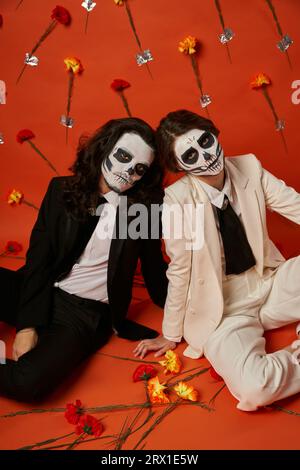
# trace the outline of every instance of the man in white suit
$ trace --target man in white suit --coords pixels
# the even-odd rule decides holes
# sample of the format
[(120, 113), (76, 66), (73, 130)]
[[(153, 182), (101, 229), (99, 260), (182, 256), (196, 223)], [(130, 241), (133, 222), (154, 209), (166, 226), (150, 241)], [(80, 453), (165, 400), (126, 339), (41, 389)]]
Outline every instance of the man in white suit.
[[(163, 335), (156, 339), (140, 341), (133, 354), (143, 358), (148, 351), (155, 350), (156, 357), (169, 349), (174, 349), (183, 338), (188, 345), (184, 352), (187, 357), (198, 358), (204, 354), (217, 372), (222, 376), (230, 391), (238, 401), (237, 409), (251, 411), (300, 391), (299, 341), (271, 354), (266, 354), (264, 332), (300, 320), (300, 255), (286, 261), (269, 238), (266, 223), (266, 208), (277, 212), (300, 225), (300, 194), (263, 168), (253, 153), (224, 159), (224, 152), (218, 140), (219, 131), (210, 120), (183, 109), (168, 114), (160, 123), (157, 133), (158, 149), (167, 169), (187, 172), (184, 176), (166, 189), (163, 214), (176, 204), (184, 214), (185, 204), (202, 210), (201, 227), (203, 242), (194, 249), (192, 244), (187, 248), (190, 235), (175, 236), (175, 224), (165, 239), (166, 250), (171, 260), (167, 273), (169, 284), (162, 329)], [(165, 233), (166, 217), (163, 217)]]

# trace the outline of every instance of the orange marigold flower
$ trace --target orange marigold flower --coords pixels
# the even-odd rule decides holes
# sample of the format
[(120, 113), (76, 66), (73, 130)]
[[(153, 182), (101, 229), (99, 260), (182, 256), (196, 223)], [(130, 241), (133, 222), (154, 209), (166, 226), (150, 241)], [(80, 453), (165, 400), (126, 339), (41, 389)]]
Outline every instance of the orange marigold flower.
[(198, 391), (193, 388), (195, 387), (189, 385), (182, 381), (173, 387), (177, 395), (183, 399), (193, 401), (197, 401), (198, 395)]
[(159, 380), (158, 376), (151, 378), (148, 382), (147, 387), (151, 403), (168, 403), (170, 402), (169, 398), (165, 395), (164, 391), (167, 387), (160, 383)]
[(257, 74), (251, 82), (250, 85), (252, 89), (258, 89), (267, 86), (271, 84), (271, 79), (264, 73), (261, 72)]
[(180, 361), (177, 353), (171, 350), (168, 350), (165, 354), (165, 360), (159, 361), (159, 365), (160, 363), (165, 369), (164, 373), (166, 374), (170, 372), (175, 374), (180, 372), (181, 367), (181, 363)]
[(181, 41), (180, 42), (178, 48), (179, 51), (185, 54), (191, 55), (195, 53), (197, 50), (198, 42), (196, 38), (192, 36), (188, 36)]
[(81, 61), (75, 57), (68, 57), (64, 59), (64, 62), (68, 71), (72, 71), (74, 75), (76, 75), (82, 73), (84, 69), (83, 68)]
[(24, 195), (22, 192), (15, 189), (13, 189), (9, 194), (7, 199), (8, 205), (9, 203), (12, 207), (13, 206), (21, 204)]

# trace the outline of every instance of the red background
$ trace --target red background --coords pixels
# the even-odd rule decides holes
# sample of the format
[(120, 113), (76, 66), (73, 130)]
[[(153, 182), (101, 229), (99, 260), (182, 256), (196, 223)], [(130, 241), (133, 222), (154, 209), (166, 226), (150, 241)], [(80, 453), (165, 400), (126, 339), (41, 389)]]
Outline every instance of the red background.
[[(109, 119), (126, 115), (120, 99), (109, 87), (113, 79), (122, 78), (131, 82), (131, 88), (125, 91), (133, 115), (146, 119), (154, 127), (168, 111), (184, 107), (199, 113), (204, 113), (198, 102), (199, 95), (189, 58), (178, 52), (178, 42), (188, 35), (195, 35), (202, 44), (198, 60), (204, 91), (210, 94), (213, 101), (209, 108), (211, 118), (221, 130), (220, 139), (227, 157), (250, 152), (255, 153), (267, 169), (300, 191), (299, 132), (299, 118), (300, 106), (292, 103), (292, 82), (300, 77), (300, 35), (299, 31), (300, 5), (297, 0), (273, 0), (284, 34), (288, 33), (295, 41), (288, 51), (294, 68), (289, 67), (286, 56), (275, 47), (279, 39), (274, 21), (265, 0), (243, 2), (236, 0), (223, 0), (222, 5), (226, 26), (231, 27), (237, 36), (229, 43), (233, 64), (229, 63), (225, 48), (217, 39), (222, 27), (213, 0), (162, 1), (128, 0), (143, 47), (151, 49), (154, 59), (150, 66), (154, 79), (150, 78), (145, 66), (138, 67), (135, 62), (135, 54), (138, 50), (124, 7), (116, 6), (113, 0), (98, 1), (94, 10), (90, 14), (87, 34), (84, 33), (85, 13), (80, 1), (65, 0), (61, 3), (72, 14), (72, 23), (68, 28), (59, 24), (35, 54), (41, 59), (38, 68), (27, 67), (21, 81), (16, 86), (16, 79), (22, 66), (25, 52), (30, 51), (50, 22), (51, 11), (56, 5), (52, 0), (25, 0), (16, 11), (17, 0), (1, 0), (0, 7), (4, 22), (0, 31), (1, 45), (0, 50), (1, 72), (0, 79), (5, 81), (7, 86), (7, 104), (0, 106), (0, 131), (4, 134), (5, 144), (1, 145), (0, 204), (2, 225), (0, 243), (4, 246), (7, 240), (17, 240), (26, 246), (36, 215), (34, 210), (26, 206), (11, 208), (6, 204), (6, 194), (11, 188), (22, 189), (27, 200), (39, 205), (53, 172), (27, 144), (19, 145), (14, 137), (21, 128), (29, 128), (36, 134), (35, 143), (53, 163), (61, 174), (65, 174), (74, 157), (79, 136), (84, 132), (91, 132)], [(75, 82), (71, 112), (76, 124), (69, 132), (69, 145), (65, 141), (65, 128), (59, 123), (60, 115), (65, 112), (67, 96), (67, 75), (63, 61), (66, 56), (76, 56), (82, 61), (85, 71)], [(285, 134), (289, 149), (288, 156), (284, 151), (279, 134), (275, 129), (272, 114), (261, 92), (250, 90), (249, 83), (254, 74), (262, 70), (273, 80), (269, 92), (279, 116), (286, 120)], [(271, 235), (287, 257), (297, 254), (299, 232), (293, 224), (272, 214), (270, 226)], [(5, 260), (15, 267), (20, 266), (20, 261)]]

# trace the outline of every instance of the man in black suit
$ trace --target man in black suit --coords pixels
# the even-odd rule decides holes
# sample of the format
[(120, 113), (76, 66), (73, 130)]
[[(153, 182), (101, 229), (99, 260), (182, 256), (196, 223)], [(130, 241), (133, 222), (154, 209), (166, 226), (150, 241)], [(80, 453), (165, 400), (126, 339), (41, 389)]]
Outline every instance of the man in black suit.
[[(132, 340), (157, 337), (154, 330), (125, 319), (131, 299), (134, 273), (139, 259), (146, 286), (153, 301), (163, 308), (167, 290), (166, 265), (163, 259), (161, 249), (159, 216), (150, 218), (150, 209), (153, 204), (161, 204), (163, 198), (162, 175), (155, 151), (154, 135), (150, 126), (140, 119), (126, 118), (110, 121), (95, 132), (93, 136), (80, 142), (75, 163), (71, 168), (73, 176), (56, 177), (51, 180), (32, 232), (25, 265), (16, 272), (0, 268), (0, 283), (2, 306), (0, 320), (16, 326), (17, 332), (13, 348), (13, 360), (7, 359), (6, 364), (0, 366), (0, 394), (23, 401), (32, 401), (41, 399), (66, 377), (84, 359), (106, 342), (114, 331), (118, 336)], [(147, 208), (147, 237), (129, 233), (130, 223), (136, 219), (129, 212), (136, 202)], [(155, 227), (159, 236), (150, 238), (150, 232), (155, 233)]]

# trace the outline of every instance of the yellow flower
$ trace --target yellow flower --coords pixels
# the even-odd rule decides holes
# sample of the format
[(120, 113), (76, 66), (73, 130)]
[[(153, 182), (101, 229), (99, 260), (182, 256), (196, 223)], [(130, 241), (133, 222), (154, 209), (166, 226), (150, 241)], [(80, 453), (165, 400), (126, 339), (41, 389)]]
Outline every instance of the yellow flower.
[(175, 374), (180, 372), (181, 367), (181, 363), (178, 356), (174, 351), (170, 350), (168, 350), (165, 354), (165, 360), (159, 361), (159, 362), (165, 369), (164, 373), (166, 374), (169, 372), (175, 373)]
[(80, 60), (74, 57), (68, 57), (64, 59), (64, 62), (68, 71), (73, 70), (71, 71), (75, 74), (73, 75), (79, 74), (83, 71), (83, 67)]
[(168, 403), (170, 402), (169, 398), (165, 395), (164, 391), (167, 387), (162, 384), (160, 384), (158, 376), (155, 376), (148, 381), (147, 387), (151, 403)]
[(197, 401), (198, 395), (198, 391), (193, 388), (195, 387), (187, 385), (185, 382), (181, 381), (176, 385), (174, 386), (174, 390), (177, 394), (177, 395), (183, 399), (193, 401)]
[(8, 196), (7, 202), (11, 205), (17, 205), (21, 203), (24, 196), (22, 192), (15, 189), (13, 189)]
[(124, 1), (122, 0), (114, 0), (115, 4), (118, 5), (123, 5)]
[(196, 38), (192, 36), (188, 36), (182, 40), (179, 44), (178, 50), (183, 53), (191, 55), (195, 53), (198, 45), (198, 42)]
[(258, 89), (271, 84), (271, 79), (265, 74), (261, 72), (257, 74), (251, 82), (250, 84), (251, 88), (256, 89)]

